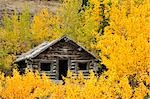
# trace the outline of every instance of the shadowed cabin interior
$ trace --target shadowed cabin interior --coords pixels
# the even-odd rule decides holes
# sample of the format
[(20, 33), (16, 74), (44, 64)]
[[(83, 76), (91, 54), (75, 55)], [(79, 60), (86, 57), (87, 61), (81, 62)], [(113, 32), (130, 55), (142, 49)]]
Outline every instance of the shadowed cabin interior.
[(34, 71), (36, 70), (40, 72), (41, 74), (43, 73), (47, 73), (45, 74), (51, 78), (49, 79), (58, 80), (62, 80), (63, 75), (65, 78), (67, 75), (67, 71), (69, 70), (73, 73), (73, 77), (74, 76), (78, 75), (79, 72), (82, 72), (85, 78), (88, 78), (89, 72), (89, 70), (93, 70), (95, 73), (96, 75), (97, 71), (97, 67), (99, 60), (90, 52), (83, 47), (81, 46), (71, 39), (65, 36), (50, 42), (44, 42), (36, 47), (25, 53), (24, 53), (17, 58), (15, 62), (18, 64), (18, 67), (21, 73), (23, 73), (26, 68), (28, 68)]

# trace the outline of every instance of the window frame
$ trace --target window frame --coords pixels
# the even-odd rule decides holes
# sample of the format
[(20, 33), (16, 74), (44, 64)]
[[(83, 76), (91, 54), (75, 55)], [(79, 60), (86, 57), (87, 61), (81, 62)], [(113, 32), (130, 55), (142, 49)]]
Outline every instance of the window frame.
[[(89, 62), (77, 62), (77, 70), (80, 71), (89, 70)], [(82, 70), (79, 69), (79, 65), (80, 63), (83, 64), (85, 63), (86, 65), (86, 69)]]
[[(49, 61), (40, 61), (39, 64), (39, 71), (42, 72), (52, 72), (53, 68), (53, 62)], [(41, 70), (41, 64), (45, 64), (43, 63), (47, 64), (46, 63), (50, 64), (50, 70), (48, 71)]]

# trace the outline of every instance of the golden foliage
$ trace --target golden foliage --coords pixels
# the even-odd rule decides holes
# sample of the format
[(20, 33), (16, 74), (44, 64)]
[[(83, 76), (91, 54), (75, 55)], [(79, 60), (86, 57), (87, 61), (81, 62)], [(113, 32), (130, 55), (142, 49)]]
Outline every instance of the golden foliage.
[(4, 77), (4, 75), (2, 72), (0, 75), (0, 98), (11, 99), (17, 98), (18, 99), (26, 99), (45, 98), (51, 98), (55, 99), (70, 98), (78, 98), (82, 99), (87, 98), (87, 99), (96, 98), (100, 98), (99, 94), (99, 89), (97, 81), (97, 78), (95, 77), (93, 72), (91, 72), (90, 79), (86, 80), (84, 79), (82, 74), (81, 74), (75, 79), (74, 77), (74, 80), (70, 71), (67, 77), (68, 78), (64, 78), (65, 82), (65, 86), (63, 83), (57, 83), (59, 84), (54, 83), (44, 75), (40, 76), (40, 74), (36, 72), (36, 73), (31, 72), (27, 71), (24, 75), (19, 75), (19, 73), (15, 70), (14, 69), (12, 77)]
[[(149, 0), (145, 0), (140, 4), (136, 2), (133, 1), (135, 0), (128, 1), (130, 0), (125, 0), (127, 1), (113, 2), (112, 3), (110, 14), (110, 19), (109, 26), (105, 28), (104, 35), (100, 37), (97, 37), (97, 49), (101, 49), (101, 56), (103, 64), (107, 66), (108, 70), (106, 74), (108, 76), (106, 84), (106, 86), (110, 87), (108, 91), (104, 90), (105, 93), (109, 93), (108, 96), (115, 96), (119, 94), (121, 97), (125, 99), (130, 98), (139, 99), (143, 97), (148, 93), (149, 89), (149, 87), (144, 85), (150, 85), (148, 79), (150, 79), (149, 73), (150, 63), (150, 49), (149, 51), (150, 46), (149, 42), (150, 32), (150, 4)], [(134, 81), (128, 78), (132, 75), (133, 76), (134, 75), (135, 76), (131, 78), (135, 80), (136, 81)]]
[[(81, 0), (65, 0), (59, 8), (56, 14), (52, 14), (46, 9), (42, 10), (33, 17), (33, 20), (30, 24), (30, 18), (29, 14), (26, 9), (18, 21), (18, 16), (15, 12), (11, 19), (5, 15), (4, 22), (4, 26), (0, 28), (0, 66), (11, 66), (15, 55), (25, 52), (30, 49), (32, 45), (36, 45), (46, 40), (50, 41), (63, 35), (67, 35), (71, 37), (75, 40), (94, 52), (99, 52), (100, 50), (99, 56), (102, 60), (102, 63), (108, 67), (108, 71), (103, 73), (100, 78), (95, 77), (92, 72), (88, 80), (83, 79), (82, 73), (74, 80), (70, 72), (65, 80), (65, 85), (52, 83), (45, 75), (41, 76), (37, 73), (28, 72), (22, 76), (15, 70), (12, 77), (4, 77), (3, 73), (0, 74), (0, 97), (14, 99), (12, 98), (22, 99), (26, 98), (30, 99), (39, 98), (52, 98), (56, 99), (71, 98), (79, 98), (83, 99), (87, 98), (91, 99), (115, 99), (113, 98), (121, 99), (139, 99), (150, 96), (150, 28), (150, 0), (89, 0), (88, 6), (81, 7), (82, 3)], [(104, 24), (104, 17), (109, 21), (108, 26)], [(104, 33), (102, 36), (99, 32), (105, 27)], [(104, 8), (99, 7), (99, 5), (104, 6)]]
[(41, 12), (40, 12), (36, 15), (34, 16), (33, 21), (31, 26), (32, 40), (34, 44), (38, 44), (42, 42), (43, 41), (47, 40), (51, 40), (55, 39), (59, 37), (60, 33), (54, 30), (54, 27), (58, 21), (57, 17), (53, 15), (54, 14), (48, 12), (48, 9), (42, 9)]

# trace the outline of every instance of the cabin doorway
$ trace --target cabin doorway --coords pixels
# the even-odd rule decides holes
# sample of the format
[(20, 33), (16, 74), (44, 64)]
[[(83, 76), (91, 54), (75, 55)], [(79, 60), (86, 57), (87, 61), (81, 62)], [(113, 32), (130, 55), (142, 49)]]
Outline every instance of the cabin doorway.
[(67, 76), (68, 66), (68, 60), (59, 60), (59, 80), (62, 80), (62, 77), (66, 77)]

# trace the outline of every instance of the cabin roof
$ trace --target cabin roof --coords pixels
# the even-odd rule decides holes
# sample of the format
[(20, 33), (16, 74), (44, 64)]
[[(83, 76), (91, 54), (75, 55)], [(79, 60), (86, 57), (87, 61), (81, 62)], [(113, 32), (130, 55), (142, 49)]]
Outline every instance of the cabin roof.
[(71, 41), (76, 44), (84, 50), (91, 55), (96, 59), (96, 56), (94, 54), (87, 50), (85, 48), (78, 44), (74, 41), (68, 37), (66, 36), (64, 36), (60, 38), (52, 41), (50, 42), (46, 41), (42, 43), (36, 47), (32, 49), (27, 52), (22, 54), (22, 55), (17, 56), (17, 58), (15, 62), (23, 61), (23, 60), (35, 58), (35, 57), (44, 51), (48, 48), (52, 46), (61, 40), (66, 38), (70, 40)]

